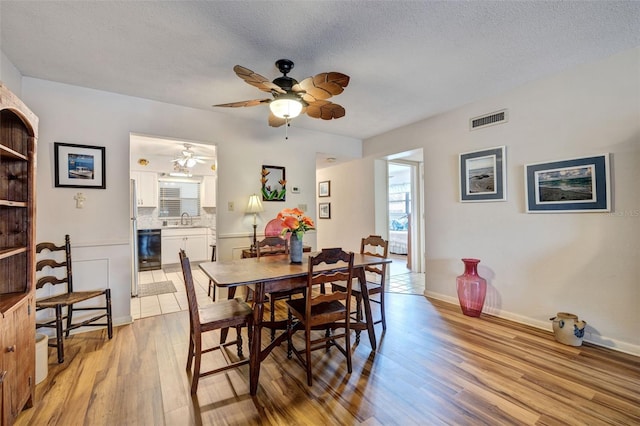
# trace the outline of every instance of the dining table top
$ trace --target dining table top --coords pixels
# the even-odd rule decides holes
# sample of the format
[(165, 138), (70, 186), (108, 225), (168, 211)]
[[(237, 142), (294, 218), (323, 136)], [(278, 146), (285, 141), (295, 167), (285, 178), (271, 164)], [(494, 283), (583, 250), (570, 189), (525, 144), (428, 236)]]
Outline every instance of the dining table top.
[[(288, 255), (278, 255), (255, 258), (249, 258), (200, 263), (199, 266), (208, 277), (219, 287), (232, 287), (258, 283), (266, 281), (304, 277), (308, 276), (308, 257), (318, 253), (303, 253), (302, 264), (292, 264)], [(392, 263), (391, 259), (357, 253), (354, 253), (354, 267), (362, 267), (387, 263)], [(322, 264), (315, 267), (317, 271), (325, 270), (342, 269), (344, 265), (337, 268), (333, 265)]]

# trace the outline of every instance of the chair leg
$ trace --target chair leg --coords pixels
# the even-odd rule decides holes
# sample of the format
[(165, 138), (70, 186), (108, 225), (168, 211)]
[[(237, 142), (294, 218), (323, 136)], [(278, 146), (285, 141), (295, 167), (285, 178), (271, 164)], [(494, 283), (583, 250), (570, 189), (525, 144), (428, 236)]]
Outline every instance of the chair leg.
[(64, 361), (63, 334), (63, 329), (62, 320), (63, 322), (62, 313), (62, 306), (57, 304), (55, 308), (56, 314), (56, 342), (58, 359), (58, 363), (63, 363)]
[[(362, 322), (363, 315), (362, 312), (362, 298), (361, 294), (357, 293), (355, 294), (356, 300), (356, 319), (358, 322)], [(358, 344), (360, 343), (361, 331), (360, 329), (356, 330), (356, 338), (355, 343)]]
[(216, 301), (215, 286), (212, 280), (209, 280), (208, 296), (210, 296), (214, 302)]
[[(275, 296), (274, 298), (272, 294), (270, 297), (270, 319), (272, 323), (275, 322), (275, 313), (276, 303)], [(270, 332), (271, 338), (272, 343), (275, 339), (276, 330), (273, 328), (271, 328)]]
[(112, 313), (111, 296), (110, 289), (105, 289), (106, 306), (107, 314), (107, 321), (108, 335), (109, 339), (112, 339), (113, 333), (112, 317)]
[(312, 382), (311, 359), (311, 332), (310, 327), (307, 326), (305, 332), (306, 362), (306, 366), (307, 378), (308, 386), (312, 386)]
[(292, 354), (293, 350), (292, 345), (292, 340), (293, 326), (292, 328), (293, 320), (293, 314), (292, 316), (290, 309), (288, 313), (287, 330), (287, 359), (292, 359)]
[(382, 288), (380, 294), (380, 304), (381, 316), (381, 320), (383, 331), (386, 331), (386, 325), (385, 304), (385, 297), (384, 288)]
[(71, 304), (67, 306), (67, 325), (65, 335), (66, 338), (70, 337), (69, 336), (70, 330), (71, 324), (72, 326), (72, 321), (73, 305)]
[(243, 355), (242, 342), (241, 328), (243, 327), (240, 325), (239, 325), (237, 327), (236, 325), (237, 339), (237, 353), (238, 357), (242, 357)]
[(193, 361), (195, 347), (194, 346), (194, 339), (192, 334), (189, 339), (188, 355), (187, 360), (186, 370), (190, 372), (191, 368)]
[(350, 332), (350, 328), (346, 328), (345, 331), (345, 355), (347, 359), (347, 367), (348, 373), (352, 373), (352, 362), (351, 353)]
[(196, 335), (194, 345), (194, 353), (195, 351), (194, 358), (195, 356), (194, 369), (192, 378), (192, 382), (191, 393), (192, 395), (197, 393), (198, 383), (200, 375), (201, 359), (202, 348), (201, 345), (202, 344), (200, 335)]

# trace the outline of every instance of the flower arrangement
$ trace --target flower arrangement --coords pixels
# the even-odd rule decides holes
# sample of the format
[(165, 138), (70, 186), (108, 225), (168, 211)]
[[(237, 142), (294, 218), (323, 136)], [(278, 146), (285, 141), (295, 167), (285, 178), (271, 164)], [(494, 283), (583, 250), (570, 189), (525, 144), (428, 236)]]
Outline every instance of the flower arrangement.
[(298, 239), (302, 242), (303, 235), (306, 231), (315, 229), (315, 225), (312, 219), (307, 216), (305, 216), (303, 211), (297, 208), (290, 209), (286, 208), (277, 214), (277, 218), (281, 220), (283, 228), (282, 235), (286, 234), (288, 232), (295, 233)]

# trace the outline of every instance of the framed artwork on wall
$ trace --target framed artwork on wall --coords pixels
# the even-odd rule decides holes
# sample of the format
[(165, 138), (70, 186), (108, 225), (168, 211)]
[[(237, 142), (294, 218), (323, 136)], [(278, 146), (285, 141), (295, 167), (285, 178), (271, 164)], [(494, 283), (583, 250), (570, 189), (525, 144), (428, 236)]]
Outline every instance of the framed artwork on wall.
[(105, 170), (106, 172), (105, 147), (62, 143), (58, 142), (54, 142), (55, 187), (84, 188), (89, 188), (106, 189), (106, 184)]
[(561, 212), (607, 212), (611, 211), (610, 198), (609, 154), (550, 162), (525, 165), (525, 184), (526, 212), (531, 213), (542, 212), (546, 213)]
[(319, 182), (318, 192), (318, 196), (321, 197), (329, 197), (330, 195), (330, 181), (322, 181), (324, 182)]
[(506, 166), (505, 147), (501, 146), (484, 150), (460, 154), (459, 159), (460, 202), (479, 202), (502, 201), (506, 201)]
[(262, 165), (261, 176), (262, 189), (261, 189), (263, 201), (286, 201), (286, 184), (285, 167), (266, 165)]
[(319, 203), (319, 210), (318, 208), (319, 213), (318, 215), (319, 219), (330, 219), (331, 217), (331, 204), (329, 203)]

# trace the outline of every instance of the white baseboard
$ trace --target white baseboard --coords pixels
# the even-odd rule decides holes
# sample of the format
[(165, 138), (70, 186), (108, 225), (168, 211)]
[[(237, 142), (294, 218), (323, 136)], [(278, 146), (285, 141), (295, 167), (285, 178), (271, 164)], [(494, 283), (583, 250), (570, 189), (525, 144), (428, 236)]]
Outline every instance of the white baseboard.
[[(628, 342), (621, 341), (605, 336), (597, 335), (586, 330), (583, 341), (617, 351), (630, 354), (636, 356), (640, 356), (640, 346), (632, 344)], [(497, 311), (482, 311), (485, 313), (501, 318), (547, 331), (552, 332), (552, 325), (548, 322), (527, 317), (503, 310)], [(424, 296), (456, 305), (460, 304), (458, 299), (453, 297), (425, 290)]]

